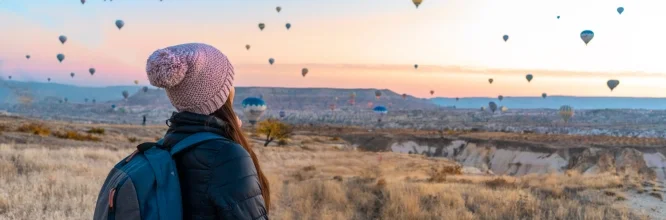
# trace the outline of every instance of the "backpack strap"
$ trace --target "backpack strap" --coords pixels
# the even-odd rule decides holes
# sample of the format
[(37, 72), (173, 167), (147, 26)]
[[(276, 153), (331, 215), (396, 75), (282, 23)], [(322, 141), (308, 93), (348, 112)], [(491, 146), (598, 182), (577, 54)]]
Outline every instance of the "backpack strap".
[(220, 139), (225, 139), (225, 138), (217, 134), (216, 134), (209, 132), (200, 132), (189, 136), (185, 138), (180, 141), (170, 149), (170, 153), (172, 156), (186, 149), (191, 146), (211, 140)]

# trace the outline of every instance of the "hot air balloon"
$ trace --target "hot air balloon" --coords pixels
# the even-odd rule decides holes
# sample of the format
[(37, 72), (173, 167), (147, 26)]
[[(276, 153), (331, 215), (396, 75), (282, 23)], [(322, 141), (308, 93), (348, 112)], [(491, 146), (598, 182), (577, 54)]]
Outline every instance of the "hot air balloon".
[(269, 64), (272, 65), (273, 65), (274, 61), (275, 62), (274, 58), (269, 58)]
[(67, 103), (68, 102), (68, 98), (64, 98), (64, 102)]
[(454, 98), (457, 100), (455, 101), (459, 101), (459, 98), (458, 97)]
[(86, 0), (81, 0), (81, 3), (82, 5), (85, 4)]
[(61, 105), (63, 102), (63, 100), (58, 100), (58, 101)]
[(138, 80), (134, 80), (135, 85), (138, 85), (139, 81)]
[(250, 123), (250, 124), (254, 126), (258, 120), (263, 114), (267, 108), (266, 103), (261, 99), (253, 97), (249, 97), (242, 101), (242, 105), (244, 113), (248, 119)]
[(584, 41), (585, 45), (586, 45), (592, 40), (594, 36), (594, 32), (590, 30), (585, 30), (581, 32), (580, 36), (583, 41)]
[(94, 99), (92, 99), (92, 103), (95, 104), (96, 102), (96, 100)]
[(308, 73), (309, 72), (308, 68), (303, 68), (301, 72), (302, 72), (302, 76), (305, 77)]
[(276, 10), (279, 14), (282, 8), (279, 6), (278, 7), (277, 5)]
[(96, 72), (95, 68), (89, 68), (89, 71), (90, 75), (94, 75), (95, 71)]
[(500, 109), (501, 112), (505, 112), (508, 111), (508, 108), (504, 106), (501, 106)]
[(412, 0), (414, 4), (416, 7), (417, 8), (418, 8), (420, 4), (421, 4), (423, 0)]
[(71, 74), (70, 72), (70, 76), (73, 78), (75, 75), (76, 74), (72, 72)]
[(67, 41), (67, 37), (63, 35), (60, 35), (59, 37), (59, 41), (63, 44)]
[(123, 96), (126, 101), (129, 96), (129, 92), (125, 90), (123, 91), (122, 92), (122, 96)]
[(125, 22), (121, 20), (117, 20), (116, 19), (115, 24), (119, 30), (123, 27), (125, 23), (123, 23)]
[(486, 107), (484, 106), (483, 105), (480, 109), (480, 111), (485, 111)]
[(246, 50), (249, 50), (251, 46), (248, 44), (245, 46)]
[(7, 77), (9, 78), (7, 79), (10, 79), (11, 81), (12, 77), (11, 75)]
[(503, 38), (504, 41), (507, 42), (509, 38), (509, 36), (508, 35), (504, 35)]
[(352, 104), (352, 107), (355, 103), (355, 100), (356, 94), (357, 93), (353, 92), (350, 94), (350, 98), (349, 102), (351, 106)]
[(265, 27), (265, 24), (263, 23), (259, 23), (258, 26), (259, 27), (262, 32)]
[(27, 58), (25, 59), (30, 59), (31, 56), (29, 55), (24, 56)]
[(434, 95), (434, 92), (436, 91), (432, 90), (430, 92), (431, 95)]
[(418, 64), (414, 64), (414, 68), (417, 69), (418, 69), (419, 64), (418, 66)]
[(47, 78), (47, 81), (50, 82), (51, 80), (51, 78)]
[(57, 54), (57, 58), (60, 63), (65, 59), (65, 55), (63, 54)]
[(491, 84), (495, 81), (491, 78), (489, 79), (488, 80), (489, 84)]
[(612, 79), (607, 81), (607, 85), (610, 89), (612, 91), (618, 86), (620, 82), (619, 80)]
[(115, 106), (117, 105), (113, 104), (111, 105), (112, 109), (115, 109), (117, 107)]
[(570, 118), (574, 116), (574, 109), (571, 107), (567, 105), (562, 105), (559, 110), (559, 114), (565, 122), (567, 122), (571, 119)]
[(489, 102), (489, 106), (490, 110), (494, 113), (497, 109), (497, 106), (495, 102)]
[(87, 103), (88, 102), (88, 98), (84, 98), (84, 102)]
[(375, 92), (376, 99), (379, 99), (380, 98), (382, 94), (381, 91), (377, 90)]
[(402, 94), (402, 98), (405, 99), (407, 98), (407, 94)]
[(618, 6), (617, 11), (620, 15), (623, 13), (624, 9), (623, 7), (619, 7)]
[(498, 98), (500, 102), (502, 101), (504, 97), (501, 95), (499, 95)]
[(547, 95), (546, 93), (542, 93), (541, 97), (542, 95), (542, 99), (543, 97), (544, 99), (548, 96)]
[(283, 110), (282, 109), (279, 113), (279, 117), (282, 118), (284, 118), (286, 115), (285, 111)]
[(145, 86), (141, 89), (145, 92), (144, 93), (148, 92), (149, 88), (146, 86)]
[(373, 108), (373, 113), (374, 111), (377, 115), (378, 113), (378, 121), (381, 122), (384, 115), (386, 115), (388, 112), (387, 108), (383, 106), (380, 105)]
[(291, 24), (290, 23), (286, 23), (285, 27), (286, 27), (288, 31), (291, 27)]
[(557, 19), (560, 19), (560, 16), (558, 14)]
[(532, 78), (533, 80), (533, 75), (531, 74), (527, 74), (526, 77), (527, 81), (530, 82), (531, 82)]

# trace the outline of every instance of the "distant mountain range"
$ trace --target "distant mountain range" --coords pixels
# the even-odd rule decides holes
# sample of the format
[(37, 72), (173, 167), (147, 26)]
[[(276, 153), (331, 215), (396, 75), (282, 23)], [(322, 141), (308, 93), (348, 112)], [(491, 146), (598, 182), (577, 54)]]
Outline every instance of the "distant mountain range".
[[(425, 99), (408, 96), (405, 100), (398, 94), (389, 90), (380, 90), (382, 94), (380, 99), (376, 99), (375, 94), (376, 89), (344, 89), (322, 88), (282, 88), (260, 87), (237, 87), (235, 105), (239, 106), (244, 98), (251, 97), (262, 97), (272, 109), (311, 110), (328, 109), (332, 107), (338, 108), (368, 108), (370, 103), (374, 105), (384, 105), (392, 109), (431, 109), (440, 106), (463, 108), (479, 108), (486, 105), (492, 100), (499, 106), (503, 105), (513, 109), (530, 109), (547, 108), (556, 109), (563, 105), (569, 105), (577, 109), (666, 109), (666, 98), (592, 97), (550, 96), (545, 99), (538, 97), (505, 97), (501, 102), (496, 98), (477, 97), (461, 98), (457, 101), (453, 98), (439, 98)], [(0, 103), (7, 105), (19, 103), (22, 97), (29, 97), (33, 103), (67, 98), (70, 103), (84, 103), (86, 98), (90, 102), (94, 99), (99, 103), (116, 103), (123, 102), (122, 92), (127, 91), (131, 94), (126, 103), (133, 105), (170, 105), (168, 98), (163, 90), (152, 87), (146, 92), (142, 91), (143, 86), (85, 87), (53, 83), (12, 81), (0, 80)], [(355, 105), (351, 106), (351, 94), (355, 94)]]

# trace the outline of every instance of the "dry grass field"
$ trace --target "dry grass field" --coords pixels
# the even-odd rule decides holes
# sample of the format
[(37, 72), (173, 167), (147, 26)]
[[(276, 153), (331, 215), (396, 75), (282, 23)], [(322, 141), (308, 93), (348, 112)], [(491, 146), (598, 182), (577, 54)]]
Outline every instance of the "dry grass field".
[[(455, 162), (407, 154), (360, 152), (347, 147), (346, 143), (336, 138), (307, 135), (298, 135), (291, 138), (286, 146), (261, 147), (261, 140), (253, 140), (258, 155), (271, 183), (273, 202), (271, 219), (510, 219), (599, 219), (651, 219), (626, 204), (635, 190), (643, 190), (645, 195), (652, 193), (662, 195), (654, 186), (648, 190), (645, 186), (651, 184), (631, 175), (604, 175), (586, 176), (574, 173), (543, 175), (531, 175), (518, 177), (470, 175), (464, 173)], [(0, 219), (90, 219), (93, 213), (94, 205), (101, 184), (112, 166), (119, 160), (130, 153), (135, 145), (144, 141), (153, 141), (165, 132), (164, 126), (144, 127), (138, 126), (70, 124), (61, 122), (38, 122), (17, 118), (0, 118)]]

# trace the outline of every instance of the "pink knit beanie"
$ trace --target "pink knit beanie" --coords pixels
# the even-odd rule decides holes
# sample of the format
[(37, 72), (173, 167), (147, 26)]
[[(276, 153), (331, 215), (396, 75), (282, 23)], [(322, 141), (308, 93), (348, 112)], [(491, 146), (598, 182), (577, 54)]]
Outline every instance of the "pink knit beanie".
[(198, 43), (188, 43), (169, 47), (155, 51), (147, 60), (146, 71), (151, 85), (165, 89), (168, 96), (173, 106), (180, 112), (184, 111), (207, 115), (211, 114), (223, 106), (229, 97), (230, 91), (233, 85), (234, 75), (234, 71), (233, 67), (225, 55), (215, 48), (209, 45)]

